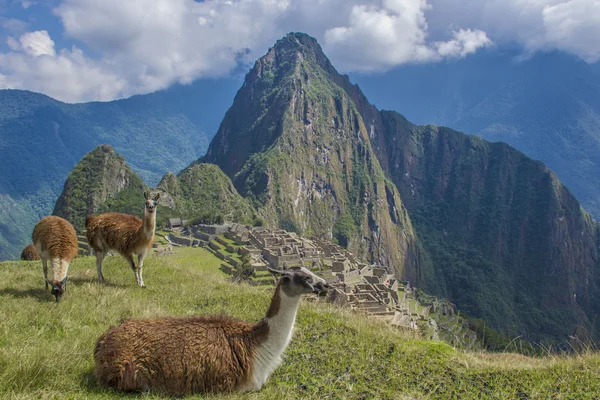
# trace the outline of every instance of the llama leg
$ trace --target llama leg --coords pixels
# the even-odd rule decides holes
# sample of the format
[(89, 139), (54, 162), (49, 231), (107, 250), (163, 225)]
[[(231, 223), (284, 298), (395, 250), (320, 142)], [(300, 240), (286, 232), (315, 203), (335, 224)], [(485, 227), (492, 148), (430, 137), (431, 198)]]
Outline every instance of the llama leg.
[(103, 259), (105, 255), (104, 251), (98, 250), (95, 251), (96, 258), (96, 262), (98, 274), (98, 280), (100, 283), (104, 282), (104, 277), (102, 271), (102, 265)]
[(44, 276), (45, 286), (45, 290), (49, 290), (48, 277), (47, 261), (46, 259), (42, 259), (43, 270)]
[(136, 277), (138, 281), (139, 286), (144, 287), (145, 287), (145, 285), (143, 281), (142, 272), (143, 263), (146, 253), (146, 251), (144, 251), (139, 254), (138, 255), (138, 264), (136, 273)]
[(139, 286), (139, 280), (137, 267), (136, 267), (133, 254), (128, 254), (130, 255), (125, 256), (126, 259), (129, 263), (134, 273), (136, 280)]

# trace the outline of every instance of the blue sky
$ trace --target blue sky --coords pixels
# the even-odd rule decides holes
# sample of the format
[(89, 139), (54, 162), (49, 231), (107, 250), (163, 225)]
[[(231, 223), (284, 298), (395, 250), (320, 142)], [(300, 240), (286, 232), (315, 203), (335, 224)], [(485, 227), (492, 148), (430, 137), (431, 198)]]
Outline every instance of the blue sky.
[(378, 74), (409, 64), (428, 64), (470, 57), (482, 51), (502, 47), (518, 48), (523, 59), (537, 52), (559, 50), (591, 63), (600, 60), (600, 0), (208, 0), (201, 2), (189, 0), (0, 0), (0, 88), (16, 88), (37, 91), (67, 102), (115, 99), (166, 88), (177, 82), (188, 83), (198, 78), (228, 76), (241, 62), (249, 64), (259, 57), (279, 38), (291, 31), (303, 31), (315, 37), (338, 70), (345, 73)]

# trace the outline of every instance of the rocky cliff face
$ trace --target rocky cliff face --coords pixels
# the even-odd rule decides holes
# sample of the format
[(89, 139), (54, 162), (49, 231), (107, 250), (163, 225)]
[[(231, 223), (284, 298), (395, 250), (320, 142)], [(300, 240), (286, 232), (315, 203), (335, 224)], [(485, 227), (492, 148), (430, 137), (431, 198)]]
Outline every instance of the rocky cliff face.
[(290, 34), (280, 41), (251, 69), (202, 161), (215, 163), (231, 178), (238, 191), (252, 201), (267, 222), (311, 236), (332, 237), (355, 252), (394, 267), (398, 275), (438, 295), (447, 296), (471, 316), (484, 318), (493, 327), (511, 335), (522, 335), (531, 340), (563, 340), (580, 326), (591, 329), (599, 309), (598, 225), (544, 164), (530, 159), (505, 144), (494, 143), (439, 127), (413, 125), (397, 113), (377, 110), (348, 78), (337, 74), (314, 39), (302, 34)]
[(85, 219), (87, 215), (108, 210), (141, 215), (144, 207), (143, 192), (146, 188), (140, 177), (132, 171), (130, 167), (126, 165), (125, 160), (121, 155), (115, 153), (112, 147), (108, 145), (101, 145), (84, 156), (74, 168), (69, 175), (54, 208), (53, 215), (60, 216), (70, 221), (79, 233), (85, 228)]
[(380, 132), (383, 138), (378, 146), (382, 157), (386, 157), (388, 172), (399, 189), (436, 270), (438, 279), (434, 282), (422, 282), (425, 286), (440, 294), (447, 295), (472, 315), (484, 316), (497, 328), (514, 335), (523, 335), (537, 340), (562, 337), (572, 334), (579, 323), (589, 327), (597, 311), (595, 304), (600, 295), (598, 260), (598, 226), (556, 176), (540, 162), (528, 158), (504, 143), (491, 143), (444, 128), (412, 126), (396, 113), (383, 112)]
[(416, 279), (419, 272), (415, 261), (418, 252), (410, 220), (395, 186), (385, 176), (371, 145), (368, 130), (350, 96), (335, 82), (339, 77), (314, 39), (302, 34), (292, 34), (279, 41), (266, 55), (256, 62), (236, 96), (203, 160), (216, 164), (229, 176), (240, 193), (251, 200), (268, 223), (309, 236), (333, 238), (356, 253), (395, 269), (398, 274)]

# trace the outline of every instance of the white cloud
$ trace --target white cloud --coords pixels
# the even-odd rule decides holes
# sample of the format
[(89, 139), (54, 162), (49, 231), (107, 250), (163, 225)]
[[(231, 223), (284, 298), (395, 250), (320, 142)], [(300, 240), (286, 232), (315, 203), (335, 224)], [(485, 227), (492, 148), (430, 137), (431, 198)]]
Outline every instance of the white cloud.
[(103, 63), (86, 57), (80, 49), (74, 47), (70, 50), (63, 49), (57, 54), (54, 48), (54, 43), (45, 30), (22, 34), (18, 41), (13, 38), (8, 38), (8, 44), (15, 51), (4, 54), (0, 53), (0, 88), (10, 88), (25, 89), (45, 93), (53, 97), (64, 101), (75, 102), (85, 99), (110, 100), (115, 98), (115, 94), (122, 93), (127, 85), (126, 81), (113, 72)]
[(493, 42), (487, 37), (486, 33), (480, 30), (461, 29), (458, 31), (453, 32), (453, 39), (445, 42), (435, 42), (434, 44), (437, 49), (438, 54), (442, 57), (462, 57), (475, 52), (480, 48), (490, 46)]
[(484, 32), (479, 30), (463, 29), (453, 33), (453, 39), (446, 42), (441, 41), (430, 44), (427, 39), (428, 27), (424, 12), (431, 7), (425, 0), (384, 0), (380, 6), (353, 5), (347, 25), (326, 30), (324, 36), (324, 46), (328, 52), (340, 62), (342, 66), (352, 70), (379, 70), (410, 62), (437, 61), (444, 57), (461, 57), (474, 52), (481, 47), (488, 46), (491, 42)]
[(21, 47), (25, 53), (37, 57), (37, 56), (48, 55), (53, 57), (55, 56), (54, 41), (50, 37), (47, 31), (44, 30), (40, 31), (28, 32), (22, 35), (19, 40)]
[[(240, 60), (251, 62), (260, 56), (278, 39), (290, 31), (303, 31), (317, 38), (336, 67), (345, 72), (355, 70), (384, 70), (407, 62), (435, 62), (447, 57), (464, 57), (494, 43), (518, 43), (529, 52), (551, 49), (565, 50), (591, 62), (600, 59), (600, 0), (245, 0), (208, 0), (201, 2), (190, 0), (63, 0), (54, 12), (63, 24), (65, 37), (79, 45), (70, 49), (58, 49), (46, 31), (11, 33), (20, 40), (7, 38), (11, 51), (0, 55), (0, 86), (25, 88), (40, 91), (66, 101), (102, 100), (144, 93), (167, 87), (175, 82), (189, 82), (198, 77), (227, 75)], [(87, 56), (78, 47), (93, 50), (94, 58)]]
[(326, 30), (324, 36), (324, 47), (336, 58), (351, 69), (362, 70), (382, 69), (399, 64), (414, 61), (427, 61), (436, 59), (438, 54), (426, 44), (426, 34), (427, 24), (423, 13), (428, 4), (423, 0), (385, 0), (381, 7), (362, 5), (353, 5), (347, 24)]
[(600, 1), (573, 0), (562, 2), (558, 4), (546, 6), (542, 12), (543, 19), (546, 30), (546, 44), (557, 49), (570, 52), (589, 62), (595, 62), (600, 60)]

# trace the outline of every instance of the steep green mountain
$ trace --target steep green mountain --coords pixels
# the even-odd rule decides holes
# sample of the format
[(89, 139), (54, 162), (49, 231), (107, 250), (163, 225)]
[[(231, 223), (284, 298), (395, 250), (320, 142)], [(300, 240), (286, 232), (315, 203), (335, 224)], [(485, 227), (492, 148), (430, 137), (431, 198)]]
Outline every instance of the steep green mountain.
[(305, 235), (333, 237), (356, 252), (394, 267), (398, 275), (435, 294), (448, 297), (471, 316), (485, 319), (490, 326), (510, 335), (521, 335), (531, 340), (562, 340), (580, 327), (598, 333), (600, 273), (598, 250), (600, 242), (597, 224), (580, 206), (576, 199), (542, 163), (532, 160), (505, 144), (492, 143), (445, 128), (413, 125), (397, 113), (377, 110), (348, 78), (337, 74), (315, 40), (303, 34), (289, 34), (268, 51), (248, 74), (202, 161), (215, 163), (231, 178), (238, 191), (253, 202), (268, 223), (299, 231)]
[(530, 157), (543, 161), (561, 180), (595, 218), (600, 221), (600, 153), (600, 62), (590, 65), (574, 56), (559, 52), (541, 52), (525, 60), (515, 60), (520, 56), (518, 52), (500, 48), (479, 53), (454, 62), (405, 66), (378, 76), (353, 76), (371, 101), (383, 108), (400, 110), (414, 122), (449, 126), (467, 133), (476, 134), (490, 141), (502, 141), (520, 150)]
[(250, 199), (267, 223), (310, 236), (333, 238), (356, 253), (395, 268), (401, 275), (415, 279), (421, 273), (415, 260), (418, 252), (411, 224), (396, 188), (385, 176), (369, 141), (369, 133), (352, 99), (335, 81), (336, 72), (314, 39), (302, 34), (284, 37), (261, 58), (247, 75), (207, 152), (202, 161), (216, 164), (230, 177), (240, 194)]
[(18, 258), (21, 250), (30, 240), (31, 230), (39, 218), (51, 212), (69, 172), (84, 155), (102, 143), (108, 143), (119, 153), (124, 155), (133, 169), (150, 185), (156, 184), (167, 170), (178, 171), (205, 153), (210, 137), (216, 130), (225, 110), (235, 92), (232, 85), (237, 84), (235, 80), (202, 80), (186, 86), (178, 85), (167, 90), (117, 101), (68, 104), (57, 101), (41, 94), (18, 90), (0, 90), (0, 202), (0, 260)]
[(101, 212), (112, 211), (133, 214), (141, 216), (143, 212), (144, 202), (143, 192), (148, 189), (138, 175), (126, 164), (123, 156), (116, 154), (110, 145), (101, 145), (84, 156), (76, 165), (69, 175), (54, 208), (53, 214), (64, 218), (71, 222), (80, 234), (85, 228), (85, 220), (87, 215)]
[(182, 171), (178, 176), (168, 172), (162, 179), (157, 188), (163, 191), (164, 195), (161, 199), (162, 204), (168, 206), (173, 210), (168, 214), (205, 223), (215, 223), (225, 221), (239, 222), (253, 225), (259, 223), (259, 217), (249, 201), (240, 196), (229, 178), (216, 165), (204, 163), (195, 163)]

